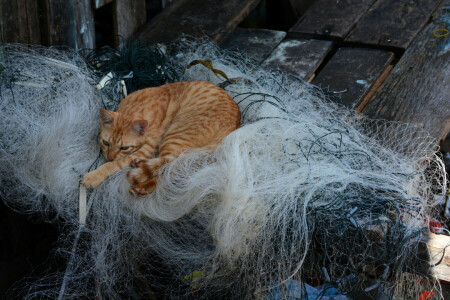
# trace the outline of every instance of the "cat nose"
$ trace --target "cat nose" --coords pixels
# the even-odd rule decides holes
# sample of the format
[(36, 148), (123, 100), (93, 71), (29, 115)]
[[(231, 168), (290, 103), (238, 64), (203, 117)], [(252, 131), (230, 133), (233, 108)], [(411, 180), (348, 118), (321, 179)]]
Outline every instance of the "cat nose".
[(115, 157), (115, 155), (111, 153), (110, 152), (107, 156), (107, 160), (109, 161), (113, 161)]

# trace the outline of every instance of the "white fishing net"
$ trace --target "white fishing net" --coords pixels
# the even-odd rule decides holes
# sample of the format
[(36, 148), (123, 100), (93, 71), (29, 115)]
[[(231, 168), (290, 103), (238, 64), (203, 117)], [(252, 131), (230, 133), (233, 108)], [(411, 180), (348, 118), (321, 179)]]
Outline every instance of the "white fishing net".
[[(0, 159), (1, 197), (9, 206), (22, 213), (38, 213), (44, 219), (64, 224), (56, 254), (67, 261), (67, 268), (32, 282), (21, 294), (27, 298), (50, 298), (69, 299), (82, 297), (111, 299), (130, 298), (285, 298), (296, 285), (297, 298), (307, 298), (307, 285), (325, 285), (323, 296), (328, 288), (336, 288), (343, 298), (365, 295), (414, 299), (424, 289), (439, 291), (433, 279), (416, 280), (405, 288), (405, 278), (415, 278), (413, 263), (433, 212), (435, 193), (445, 193), (445, 176), (443, 164), (434, 152), (434, 141), (422, 132), (408, 125), (368, 120), (332, 103), (319, 89), (293, 77), (260, 69), (236, 54), (224, 53), (209, 42), (201, 41), (177, 43), (171, 50), (171, 64), (184, 80), (208, 80), (223, 86), (238, 103), (242, 113), (242, 127), (228, 136), (215, 151), (187, 153), (162, 169), (156, 191), (148, 196), (136, 198), (128, 194), (127, 170), (122, 170), (88, 193), (88, 213), (85, 227), (79, 225), (78, 212), (79, 182), (83, 175), (105, 161), (98, 155), (99, 107), (113, 107), (117, 96), (113, 85), (102, 91), (94, 89), (98, 79), (87, 68), (82, 58), (73, 52), (9, 45), (1, 46)], [(192, 66), (182, 75), (186, 66), (193, 60), (209, 60), (230, 78), (241, 78), (235, 83), (226, 82), (201, 65)]]

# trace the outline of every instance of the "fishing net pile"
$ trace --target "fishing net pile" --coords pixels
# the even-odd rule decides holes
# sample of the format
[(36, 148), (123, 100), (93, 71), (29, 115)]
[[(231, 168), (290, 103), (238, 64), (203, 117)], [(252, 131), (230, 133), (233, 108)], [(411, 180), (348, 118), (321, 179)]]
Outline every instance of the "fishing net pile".
[[(226, 138), (215, 151), (185, 153), (162, 169), (156, 191), (151, 195), (137, 198), (128, 194), (127, 170), (122, 170), (88, 193), (88, 212), (85, 226), (79, 225), (78, 210), (79, 183), (83, 175), (103, 162), (98, 152), (99, 107), (113, 108), (117, 101), (117, 84), (111, 84), (99, 92), (95, 87), (100, 78), (89, 69), (83, 59), (74, 52), (6, 45), (1, 47), (0, 158), (1, 197), (12, 208), (22, 213), (38, 213), (41, 219), (64, 223), (56, 255), (67, 262), (67, 268), (35, 281), (20, 290), (27, 298), (48, 298), (71, 299), (81, 297), (115, 299), (127, 297), (209, 298), (312, 299), (307, 289), (320, 286), (319, 299), (346, 299), (367, 294), (376, 297), (416, 298), (422, 290), (439, 290), (432, 279), (420, 280), (412, 268), (432, 215), (436, 193), (444, 193), (445, 178), (443, 166), (433, 149), (434, 141), (418, 130), (405, 125), (364, 119), (331, 102), (322, 91), (294, 77), (261, 69), (237, 54), (223, 52), (207, 41), (179, 41), (167, 51), (168, 59), (164, 68), (172, 70), (179, 80), (209, 80), (224, 87), (239, 105), (242, 113), (242, 126)], [(225, 80), (201, 64), (185, 69), (194, 60), (211, 60), (213, 66), (235, 80)], [(340, 296), (327, 296), (331, 290), (337, 290)]]

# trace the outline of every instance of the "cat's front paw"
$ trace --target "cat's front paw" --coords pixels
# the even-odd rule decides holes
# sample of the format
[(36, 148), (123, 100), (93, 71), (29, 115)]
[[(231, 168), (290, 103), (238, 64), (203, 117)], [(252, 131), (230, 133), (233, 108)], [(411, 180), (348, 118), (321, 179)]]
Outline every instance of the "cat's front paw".
[(148, 160), (139, 163), (137, 167), (131, 170), (127, 174), (127, 180), (131, 185), (135, 185), (140, 184), (149, 180), (157, 176), (159, 168), (160, 168), (164, 161), (162, 158), (156, 158)]
[(132, 160), (130, 165), (132, 166), (130, 167), (137, 168), (141, 166), (149, 160), (147, 158), (139, 157), (140, 158), (136, 158)]
[(151, 193), (156, 189), (156, 185), (158, 178), (156, 177), (137, 185), (132, 185), (129, 189), (130, 194), (134, 195), (135, 196), (143, 196)]
[(97, 171), (93, 171), (88, 173), (84, 176), (82, 183), (85, 187), (91, 188), (99, 186), (103, 181), (105, 179), (96, 172)]
[(143, 167), (139, 167), (141, 168), (135, 168), (129, 171), (128, 171), (126, 176), (128, 181), (131, 185), (136, 185), (144, 182), (152, 178), (153, 177), (151, 172), (148, 172), (147, 168)]

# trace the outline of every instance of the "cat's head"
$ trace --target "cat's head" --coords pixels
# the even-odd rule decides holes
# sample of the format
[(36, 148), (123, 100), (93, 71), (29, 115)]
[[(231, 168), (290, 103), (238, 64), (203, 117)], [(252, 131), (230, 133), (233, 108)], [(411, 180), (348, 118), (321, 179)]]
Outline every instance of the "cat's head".
[(100, 144), (105, 157), (108, 161), (117, 160), (137, 151), (141, 148), (145, 141), (145, 132), (147, 128), (148, 122), (144, 120), (132, 120), (119, 113), (110, 111), (104, 109), (100, 109), (101, 121)]

